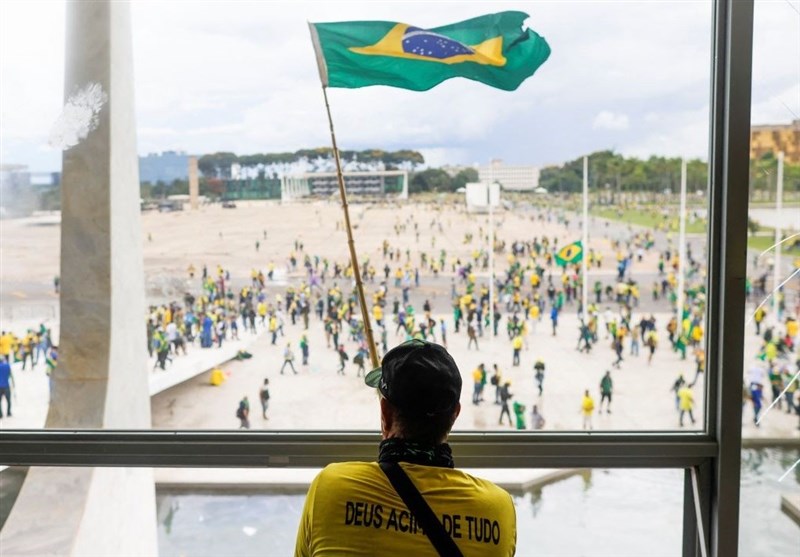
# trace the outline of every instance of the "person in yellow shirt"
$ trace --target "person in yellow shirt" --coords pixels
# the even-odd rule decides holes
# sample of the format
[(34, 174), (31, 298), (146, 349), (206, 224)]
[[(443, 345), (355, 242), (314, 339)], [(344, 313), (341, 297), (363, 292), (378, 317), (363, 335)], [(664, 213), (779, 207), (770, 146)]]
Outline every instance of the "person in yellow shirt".
[(10, 357), (12, 352), (13, 338), (11, 334), (5, 331), (0, 332), (0, 357), (7, 357), (10, 361)]
[(512, 366), (516, 367), (520, 365), (520, 355), (523, 345), (523, 339), (522, 335), (518, 333), (513, 339), (512, 342), (513, 355), (512, 358)]
[(266, 318), (267, 314), (267, 307), (266, 303), (262, 301), (257, 304), (257, 313), (259, 317), (261, 325), (265, 325)]
[(677, 394), (679, 400), (680, 418), (680, 427), (684, 427), (684, 416), (687, 412), (692, 424), (695, 425), (695, 420), (693, 416), (693, 408), (694, 404), (693, 393), (690, 387), (684, 384), (678, 391)]
[(269, 324), (268, 328), (271, 335), (271, 344), (275, 346), (277, 341), (278, 327), (278, 320), (275, 314), (271, 314), (269, 320)]
[(702, 340), (703, 336), (703, 330), (702, 326), (698, 323), (693, 326), (691, 330), (691, 338), (692, 342), (695, 346), (699, 345)]
[(785, 322), (786, 332), (787, 336), (794, 342), (798, 341), (798, 333), (800, 329), (800, 325), (798, 325), (798, 321), (792, 317), (787, 317)]
[(383, 320), (383, 310), (380, 305), (376, 303), (373, 307), (373, 316), (376, 322), (379, 327), (384, 327)]
[(477, 406), (482, 401), (482, 394), (484, 379), (486, 373), (484, 364), (482, 363), (472, 372), (473, 384), (473, 390), (472, 403)]
[(585, 392), (581, 402), (581, 411), (583, 418), (583, 429), (593, 429), (592, 422), (592, 416), (595, 408), (595, 404), (594, 400), (590, 394), (588, 388)]
[(391, 350), (384, 357), (381, 367), (368, 373), (365, 383), (380, 393), (380, 419), (382, 439), (377, 462), (351, 462), (331, 464), (320, 472), (309, 487), (296, 538), (295, 557), (339, 555), (429, 555), (512, 556), (516, 548), (516, 519), (513, 501), (509, 494), (492, 483), (456, 470), (447, 437), (460, 411), (461, 375), (454, 361), (443, 347), (422, 341), (409, 341)]

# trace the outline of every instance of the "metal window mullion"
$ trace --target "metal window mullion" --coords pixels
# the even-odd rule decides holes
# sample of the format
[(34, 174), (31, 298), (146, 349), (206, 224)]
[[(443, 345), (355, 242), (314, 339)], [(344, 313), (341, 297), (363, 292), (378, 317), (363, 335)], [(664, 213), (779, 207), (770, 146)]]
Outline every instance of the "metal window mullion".
[(707, 431), (717, 441), (718, 453), (713, 461), (713, 473), (702, 474), (700, 490), (709, 493), (710, 533), (710, 551), (712, 556), (736, 557), (738, 553), (739, 493), (741, 458), (741, 398), (743, 358), (747, 228), (748, 198), (753, 9), (753, 0), (719, 0), (714, 4), (712, 62), (711, 138), (709, 162), (710, 220), (708, 334), (708, 387), (706, 393), (706, 415)]
[(683, 510), (682, 551), (682, 557), (699, 557), (698, 538), (698, 532), (695, 507), (693, 499), (693, 492), (691, 476), (691, 469), (687, 467), (684, 471)]
[[(238, 433), (232, 432), (163, 432), (55, 431), (0, 432), (0, 464), (44, 466), (141, 466), (234, 467), (319, 467), (335, 461), (375, 459), (379, 437), (376, 433), (326, 432)], [(576, 434), (529, 435), (456, 433), (451, 436), (451, 442), (459, 467), (496, 467), (500, 468), (533, 467), (683, 468), (703, 462), (716, 454), (716, 444), (708, 436), (693, 434), (676, 435), (653, 434), (592, 435)]]

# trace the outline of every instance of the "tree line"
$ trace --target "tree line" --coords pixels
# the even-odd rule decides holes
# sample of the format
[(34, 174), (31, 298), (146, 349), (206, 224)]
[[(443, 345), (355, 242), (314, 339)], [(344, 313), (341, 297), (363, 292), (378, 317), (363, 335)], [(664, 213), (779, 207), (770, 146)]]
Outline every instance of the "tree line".
[[(681, 159), (677, 157), (666, 157), (652, 156), (647, 159), (621, 156), (610, 149), (589, 154), (588, 167), (589, 188), (596, 192), (598, 188), (614, 192), (631, 191), (641, 191), (660, 192), (668, 190), (673, 193), (680, 192)], [(583, 156), (560, 165), (545, 167), (540, 174), (540, 186), (551, 192), (573, 193), (583, 191)], [(750, 191), (770, 191), (776, 188), (777, 158), (770, 151), (761, 157), (750, 161)], [(708, 164), (700, 159), (689, 159), (687, 163), (687, 192), (706, 191), (708, 182)], [(800, 164), (784, 164), (784, 192), (800, 191)]]
[[(607, 191), (611, 194), (622, 192), (645, 192), (660, 193), (666, 191), (676, 193), (680, 191), (681, 158), (652, 156), (646, 159), (626, 157), (611, 150), (604, 150), (589, 154), (589, 186), (592, 191)], [(409, 193), (434, 192), (454, 192), (470, 182), (477, 182), (479, 178), (477, 169), (467, 167), (453, 174), (439, 168), (417, 169), (425, 160), (419, 152), (411, 150), (386, 151), (375, 148), (361, 151), (349, 150), (341, 152), (343, 163), (383, 164), (386, 169), (404, 168), (410, 170)], [(302, 161), (329, 161), (333, 154), (329, 146), (312, 149), (303, 149), (290, 153), (269, 153), (238, 156), (228, 152), (219, 152), (202, 156), (197, 162), (204, 177), (200, 182), (201, 194), (216, 195), (220, 187), (213, 187), (220, 178), (229, 178), (231, 165), (237, 163), (246, 168), (267, 168), (271, 165), (290, 164)], [(559, 165), (546, 167), (541, 170), (539, 185), (552, 193), (577, 193), (582, 190), (583, 158), (579, 157)], [(750, 161), (750, 191), (758, 198), (774, 199), (777, 176), (777, 158), (770, 151), (761, 157)], [(706, 191), (708, 180), (708, 164), (700, 159), (687, 160), (687, 191)], [(142, 184), (142, 198), (149, 198), (188, 192), (188, 181), (177, 180), (173, 183)], [(800, 191), (800, 164), (784, 163), (784, 191), (788, 194)], [(272, 177), (266, 172), (260, 172), (261, 177)]]
[(479, 181), (479, 175), (476, 169), (472, 168), (465, 168), (452, 175), (440, 168), (430, 168), (425, 170), (412, 173), (409, 179), (409, 193), (434, 192), (440, 193), (447, 192), (454, 192), (468, 183)]
[[(596, 191), (599, 187), (617, 192), (628, 191), (680, 191), (681, 159), (653, 156), (648, 159), (641, 159), (634, 157), (625, 157), (611, 150), (605, 150), (589, 154), (588, 167), (589, 188)], [(572, 193), (582, 191), (583, 183), (583, 156), (556, 166), (544, 167), (540, 174), (540, 186), (553, 193), (558, 192)], [(707, 164), (697, 158), (687, 161), (687, 191), (705, 190), (707, 186)]]

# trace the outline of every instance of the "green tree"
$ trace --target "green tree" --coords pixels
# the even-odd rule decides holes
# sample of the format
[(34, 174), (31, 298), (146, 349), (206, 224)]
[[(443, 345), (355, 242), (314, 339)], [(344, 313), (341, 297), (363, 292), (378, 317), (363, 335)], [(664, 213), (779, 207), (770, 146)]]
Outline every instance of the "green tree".
[(452, 191), (455, 191), (459, 188), (464, 187), (468, 183), (474, 183), (479, 181), (479, 175), (477, 170), (473, 168), (466, 168), (459, 171), (452, 180)]
[(414, 173), (410, 179), (409, 188), (409, 193), (430, 192), (447, 192), (454, 191), (452, 178), (444, 170), (436, 168), (430, 168), (419, 172)]
[(230, 178), (232, 165), (238, 162), (238, 158), (236, 154), (229, 152), (218, 152), (211, 154), (203, 155), (198, 160), (198, 168), (205, 177)]

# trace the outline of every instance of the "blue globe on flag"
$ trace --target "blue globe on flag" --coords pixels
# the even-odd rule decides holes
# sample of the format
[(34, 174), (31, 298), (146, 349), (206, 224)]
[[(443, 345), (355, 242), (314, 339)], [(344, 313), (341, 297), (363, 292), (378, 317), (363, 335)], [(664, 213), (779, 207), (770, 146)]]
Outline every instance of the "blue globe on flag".
[(409, 27), (403, 36), (402, 45), (403, 51), (408, 54), (412, 54), (441, 60), (456, 56), (474, 54), (473, 49), (457, 41), (430, 31), (414, 27)]

